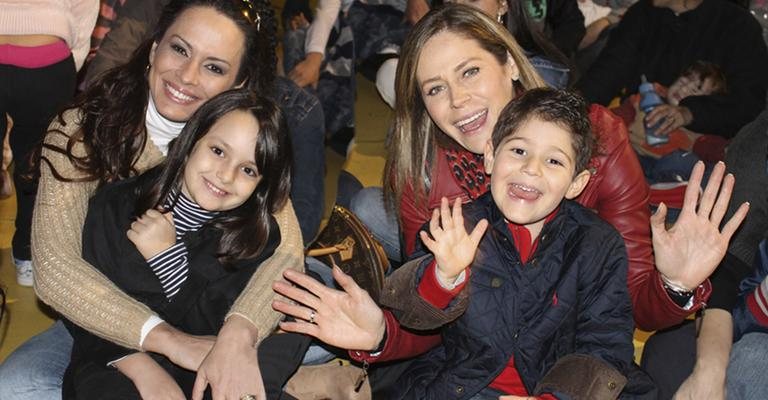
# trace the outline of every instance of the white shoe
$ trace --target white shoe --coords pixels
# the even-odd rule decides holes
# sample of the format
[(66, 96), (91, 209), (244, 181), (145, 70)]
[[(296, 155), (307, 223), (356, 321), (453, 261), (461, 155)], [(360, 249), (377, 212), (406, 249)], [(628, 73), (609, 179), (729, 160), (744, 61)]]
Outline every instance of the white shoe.
[(31, 260), (22, 260), (14, 258), (13, 260), (16, 267), (16, 273), (17, 283), (21, 286), (28, 287), (32, 287), (34, 282), (33, 277), (33, 269)]

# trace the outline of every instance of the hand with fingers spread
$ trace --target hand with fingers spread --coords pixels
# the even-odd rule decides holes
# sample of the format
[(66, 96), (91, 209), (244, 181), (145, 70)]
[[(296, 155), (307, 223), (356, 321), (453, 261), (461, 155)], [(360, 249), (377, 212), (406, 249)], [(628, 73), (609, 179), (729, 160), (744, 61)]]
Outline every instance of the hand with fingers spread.
[(338, 267), (333, 267), (334, 280), (342, 287), (343, 291), (327, 287), (307, 275), (291, 270), (285, 270), (284, 277), (297, 286), (293, 286), (285, 282), (274, 282), (273, 287), (276, 292), (299, 304), (293, 304), (278, 300), (273, 303), (273, 309), (296, 318), (297, 322), (281, 322), (280, 327), (286, 331), (307, 334), (333, 346), (353, 350), (372, 350), (377, 348), (383, 338), (386, 329), (383, 313), (366, 291), (359, 287), (350, 276), (343, 273)]
[(747, 214), (749, 203), (742, 204), (721, 230), (720, 224), (726, 212), (734, 184), (734, 177), (729, 174), (723, 178), (726, 166), (721, 162), (716, 164), (697, 207), (698, 194), (704, 171), (704, 163), (698, 162), (694, 168), (686, 190), (682, 211), (676, 223), (669, 229), (665, 228), (666, 206), (662, 203), (651, 219), (652, 236), (657, 268), (667, 282), (677, 287), (693, 290), (710, 276), (725, 254), (730, 239)]
[(483, 219), (476, 225), (470, 234), (465, 230), (460, 198), (456, 199), (451, 209), (447, 198), (442, 197), (440, 210), (435, 209), (429, 224), (429, 228), (431, 236), (424, 231), (420, 231), (420, 238), (425, 245), (434, 255), (437, 267), (438, 277), (444, 282), (454, 282), (459, 274), (467, 268), (473, 261), (480, 241), (488, 225), (487, 220)]
[(128, 239), (134, 244), (145, 259), (149, 259), (172, 246), (176, 243), (176, 233), (172, 213), (150, 209), (135, 221), (131, 225), (127, 235)]

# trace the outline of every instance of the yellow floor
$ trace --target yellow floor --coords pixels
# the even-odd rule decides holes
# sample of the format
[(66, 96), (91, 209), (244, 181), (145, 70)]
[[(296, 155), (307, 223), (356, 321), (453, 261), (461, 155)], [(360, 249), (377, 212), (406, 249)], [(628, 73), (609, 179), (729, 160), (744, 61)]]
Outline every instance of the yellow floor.
[[(390, 110), (379, 98), (372, 83), (360, 77), (357, 88), (358, 92), (356, 107), (356, 133), (355, 144), (346, 160), (332, 151), (326, 151), (327, 170), (325, 182), (326, 190), (326, 216), (328, 215), (335, 199), (338, 173), (342, 168), (352, 173), (366, 186), (380, 185), (382, 171), (384, 164), (384, 141), (391, 116)], [(7, 355), (28, 338), (51, 325), (53, 314), (37, 301), (32, 289), (18, 286), (15, 280), (15, 270), (10, 257), (10, 241), (13, 230), (13, 220), (15, 213), (15, 201), (11, 199), (0, 201), (0, 285), (7, 289), (9, 297), (6, 316), (0, 325), (0, 361), (4, 360)], [(638, 351), (647, 335), (638, 331), (635, 344)]]

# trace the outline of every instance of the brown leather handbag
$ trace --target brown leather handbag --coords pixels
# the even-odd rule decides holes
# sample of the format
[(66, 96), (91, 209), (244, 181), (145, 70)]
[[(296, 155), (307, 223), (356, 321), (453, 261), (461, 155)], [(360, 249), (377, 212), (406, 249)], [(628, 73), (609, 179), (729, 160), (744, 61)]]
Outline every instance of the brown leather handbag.
[(358, 218), (350, 210), (335, 204), (327, 224), (307, 251), (306, 255), (314, 257), (330, 267), (338, 265), (342, 271), (351, 276), (359, 286), (366, 290), (373, 299), (378, 302), (383, 284), (385, 273), (389, 268), (389, 262), (382, 247)]

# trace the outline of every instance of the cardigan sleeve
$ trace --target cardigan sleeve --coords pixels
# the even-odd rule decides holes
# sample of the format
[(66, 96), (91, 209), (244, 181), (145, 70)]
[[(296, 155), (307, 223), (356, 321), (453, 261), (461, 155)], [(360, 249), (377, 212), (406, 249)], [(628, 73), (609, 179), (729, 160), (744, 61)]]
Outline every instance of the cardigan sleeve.
[[(110, 281), (82, 258), (81, 253), (82, 243), (81, 239), (89, 198), (96, 189), (97, 182), (65, 182), (58, 179), (52, 174), (51, 165), (60, 174), (69, 178), (81, 177), (64, 155), (43, 147), (38, 194), (35, 203), (32, 225), (32, 255), (35, 277), (35, 290), (40, 299), (55, 309), (67, 318), (88, 331), (124, 347), (139, 349), (140, 338), (142, 325), (153, 315), (149, 308), (122, 292)], [(79, 117), (75, 111), (68, 111), (65, 115), (66, 124), (59, 124), (55, 119), (44, 143), (66, 149), (68, 137), (79, 128)], [(84, 149), (80, 145), (74, 153), (83, 154)]]
[[(125, 294), (81, 257), (81, 237), (89, 198), (96, 189), (97, 182), (65, 182), (56, 178), (51, 171), (51, 165), (61, 175), (70, 178), (81, 177), (65, 155), (44, 148), (42, 155), (50, 162), (41, 161), (41, 173), (32, 226), (32, 256), (35, 269), (35, 290), (40, 299), (89, 332), (125, 347), (140, 349), (141, 327), (153, 314), (148, 307)], [(303, 248), (297, 220), (289, 201), (275, 216), (280, 229), (282, 240), (274, 254), (260, 266), (260, 273), (254, 275), (228, 314), (238, 314), (249, 320), (258, 328), (259, 341), (272, 332), (281, 315), (271, 308), (271, 302), (276, 295), (268, 289), (287, 267), (303, 271)], [(65, 149), (68, 137), (79, 129), (79, 117), (75, 111), (65, 113), (65, 126), (54, 121), (45, 140), (47, 144)], [(137, 170), (143, 171), (160, 161), (161, 155), (156, 147), (149, 141), (137, 164)], [(75, 154), (83, 155), (84, 149), (75, 148)]]
[(279, 227), (282, 240), (272, 256), (260, 265), (258, 274), (254, 274), (227, 315), (227, 318), (234, 314), (244, 317), (252, 322), (258, 329), (259, 342), (272, 332), (283, 315), (272, 309), (271, 303), (277, 298), (282, 298), (271, 289), (273, 282), (282, 279), (283, 272), (287, 269), (304, 271), (304, 261), (302, 237), (298, 222), (292, 206), (289, 200), (283, 208), (274, 215)]

